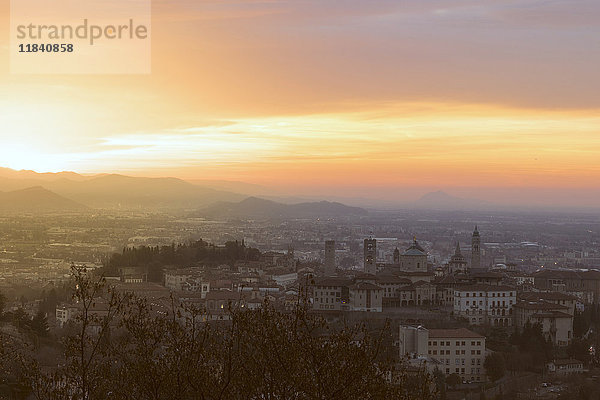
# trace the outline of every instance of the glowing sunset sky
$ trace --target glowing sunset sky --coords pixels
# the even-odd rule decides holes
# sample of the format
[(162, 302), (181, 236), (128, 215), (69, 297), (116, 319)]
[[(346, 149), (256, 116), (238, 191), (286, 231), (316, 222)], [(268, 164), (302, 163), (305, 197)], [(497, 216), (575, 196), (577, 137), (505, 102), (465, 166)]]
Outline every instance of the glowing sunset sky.
[[(191, 179), (222, 179), (252, 182), (296, 193), (317, 192), (356, 195), (355, 187), (485, 187), (598, 188), (600, 172), (600, 3), (596, 0), (545, 1), (399, 0), (331, 0), (249, 1), (155, 0), (153, 6), (152, 75), (80, 76), (9, 75), (8, 68), (8, 33), (4, 30), (0, 39), (0, 166), (40, 171), (115, 172), (148, 176), (175, 176)], [(2, 0), (2, 26), (8, 25), (8, 1)]]

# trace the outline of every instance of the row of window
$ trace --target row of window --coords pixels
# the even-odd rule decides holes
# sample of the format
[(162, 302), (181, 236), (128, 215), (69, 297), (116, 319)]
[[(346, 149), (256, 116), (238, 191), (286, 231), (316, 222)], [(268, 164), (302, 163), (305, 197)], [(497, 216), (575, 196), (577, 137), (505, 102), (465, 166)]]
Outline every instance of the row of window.
[[(439, 355), (450, 355), (450, 350), (439, 350)], [(466, 351), (464, 350), (455, 350), (455, 355), (466, 355)], [(481, 355), (481, 350), (471, 350), (471, 355)], [(428, 354), (431, 355), (438, 355), (438, 350), (428, 350)]]
[[(480, 292), (478, 297), (511, 297), (513, 296), (513, 292), (509, 292), (508, 295), (504, 292), (498, 293), (500, 292)], [(466, 292), (464, 296), (465, 297), (477, 297), (478, 293), (474, 292), (472, 293)], [(458, 292), (460, 297), (460, 293), (462, 293), (463, 292)]]
[[(330, 303), (330, 299), (326, 297), (327, 298), (315, 298), (315, 302), (317, 303), (321, 302), (322, 303)], [(340, 302), (340, 298), (336, 298), (335, 301), (335, 302), (339, 303)], [(334, 303), (334, 299), (331, 299), (331, 303)]]
[[(495, 301), (492, 301), (491, 307), (496, 307), (496, 306), (500, 307), (501, 306), (505, 307), (507, 306), (506, 301), (502, 301), (502, 304), (500, 304), (500, 301), (498, 301), (497, 305)], [(478, 304), (477, 301), (473, 301), (471, 304), (469, 300), (466, 300), (465, 305), (466, 303), (466, 306), (472, 305), (475, 306), (479, 304), (479, 305), (483, 305), (483, 301), (481, 300), (480, 299)], [(508, 306), (513, 304), (513, 300), (509, 300)], [(461, 301), (457, 300), (455, 305), (459, 305)]]
[(326, 296), (334, 296), (339, 297), (341, 296), (340, 292), (335, 292), (319, 291), (315, 291), (315, 295)]
[[(466, 341), (455, 341), (455, 346), (466, 346)], [(451, 341), (440, 341), (439, 344), (441, 346), (450, 346)], [(431, 340), (427, 342), (429, 346), (436, 346), (438, 345), (438, 341), (433, 340), (432, 342)], [(470, 345), (473, 346), (478, 345), (476, 346), (481, 346), (481, 341), (470, 341)]]
[[(479, 368), (471, 368), (471, 375), (476, 375), (474, 374), (480, 375), (481, 373), (481, 369)], [(465, 373), (465, 368), (455, 368), (455, 373), (464, 375)], [(450, 374), (450, 368), (446, 368), (446, 374)], [(477, 377), (474, 377), (476, 381), (480, 381), (480, 376), (475, 376)]]

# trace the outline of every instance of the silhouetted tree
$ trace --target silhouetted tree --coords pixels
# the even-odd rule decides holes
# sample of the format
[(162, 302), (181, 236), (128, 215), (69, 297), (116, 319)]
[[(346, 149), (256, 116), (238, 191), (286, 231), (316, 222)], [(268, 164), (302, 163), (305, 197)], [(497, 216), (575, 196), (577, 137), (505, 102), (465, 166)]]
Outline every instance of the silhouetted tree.
[(454, 373), (452, 374), (451, 374), (446, 377), (446, 383), (452, 387), (454, 388), (456, 386), (462, 383), (462, 379), (461, 378), (458, 374)]
[(32, 319), (30, 323), (31, 328), (38, 336), (44, 337), (48, 335), (49, 329), (47, 318), (45, 313), (40, 309)]
[(501, 353), (495, 352), (490, 354), (486, 357), (484, 362), (484, 366), (486, 370), (486, 374), (487, 374), (493, 382), (503, 377), (505, 372), (505, 362), (504, 358)]
[[(218, 325), (207, 323), (208, 314), (203, 309), (176, 303), (172, 297), (170, 307), (160, 307), (130, 295), (122, 295), (106, 290), (103, 279), (92, 280), (80, 269), (74, 269), (75, 297), (81, 308), (73, 334), (65, 338), (65, 364), (51, 373), (43, 372), (32, 357), (25, 358), (25, 374), (37, 399), (58, 399), (67, 398), (80, 400), (111, 399), (173, 400), (178, 399), (291, 399), (303, 400), (324, 399), (433, 399), (430, 380), (424, 371), (409, 375), (404, 367), (393, 365), (381, 350), (382, 334), (373, 335), (362, 325), (333, 329), (320, 317), (309, 312), (307, 304), (300, 304), (293, 313), (279, 312), (266, 302), (261, 309), (251, 311), (240, 308), (230, 308), (228, 315), (229, 321)], [(94, 314), (95, 304), (101, 294), (108, 300), (102, 314)]]

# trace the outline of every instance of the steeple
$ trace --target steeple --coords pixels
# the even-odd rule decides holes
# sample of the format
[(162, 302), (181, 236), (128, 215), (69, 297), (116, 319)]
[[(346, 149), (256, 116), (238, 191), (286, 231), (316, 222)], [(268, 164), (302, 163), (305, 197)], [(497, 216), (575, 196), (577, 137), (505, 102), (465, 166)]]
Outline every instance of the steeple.
[(455, 251), (455, 256), (462, 256), (460, 249), (460, 244), (457, 240), (457, 243)]

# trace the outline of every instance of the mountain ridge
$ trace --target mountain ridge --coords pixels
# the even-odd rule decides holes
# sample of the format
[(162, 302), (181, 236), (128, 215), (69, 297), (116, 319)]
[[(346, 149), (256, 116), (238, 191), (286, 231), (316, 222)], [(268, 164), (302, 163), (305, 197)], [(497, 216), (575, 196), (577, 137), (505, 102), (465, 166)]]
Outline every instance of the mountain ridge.
[(7, 212), (25, 212), (29, 213), (46, 212), (80, 212), (88, 209), (86, 206), (64, 197), (40, 186), (35, 186), (19, 190), (6, 192), (0, 192), (0, 211)]
[(212, 206), (206, 208), (199, 211), (201, 215), (212, 217), (263, 218), (308, 218), (354, 216), (368, 215), (368, 213), (364, 208), (348, 206), (341, 203), (325, 201), (290, 204), (286, 204), (253, 196), (251, 196), (239, 202), (220, 202)]

